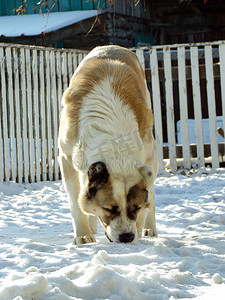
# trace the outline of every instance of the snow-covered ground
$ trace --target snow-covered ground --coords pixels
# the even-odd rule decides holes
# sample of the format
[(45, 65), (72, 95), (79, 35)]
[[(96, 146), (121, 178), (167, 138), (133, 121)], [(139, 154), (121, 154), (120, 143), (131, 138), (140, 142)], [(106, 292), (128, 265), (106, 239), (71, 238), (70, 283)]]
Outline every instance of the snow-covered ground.
[(32, 184), (0, 183), (0, 299), (32, 300), (105, 299), (115, 300), (124, 299), (151, 299), (155, 300), (174, 299), (179, 299), (220, 300), (225, 299), (225, 170), (220, 169), (216, 171), (209, 171), (205, 170), (189, 176), (179, 175), (166, 175), (158, 177), (155, 184), (156, 198), (156, 212), (159, 238), (145, 238), (134, 244), (117, 244), (108, 242), (99, 224), (100, 231), (97, 235), (97, 243), (77, 246), (72, 245), (72, 227), (69, 208), (65, 192), (61, 182), (45, 182)]

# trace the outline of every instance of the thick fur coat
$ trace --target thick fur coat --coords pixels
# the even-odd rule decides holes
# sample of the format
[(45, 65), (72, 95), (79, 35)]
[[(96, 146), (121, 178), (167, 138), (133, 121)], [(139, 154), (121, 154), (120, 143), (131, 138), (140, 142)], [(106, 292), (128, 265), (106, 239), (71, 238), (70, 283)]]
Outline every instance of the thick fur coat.
[[(156, 177), (158, 168), (155, 141), (153, 135), (153, 116), (151, 108), (150, 96), (147, 87), (143, 70), (135, 54), (131, 51), (118, 46), (105, 46), (96, 48), (90, 52), (80, 64), (73, 76), (69, 86), (63, 96), (63, 107), (59, 131), (60, 163), (63, 179), (70, 203), (76, 244), (94, 242), (96, 229), (96, 216), (100, 219), (106, 235), (111, 242), (133, 242), (143, 235), (156, 235), (155, 214), (154, 181)], [(88, 214), (93, 217), (88, 219)]]

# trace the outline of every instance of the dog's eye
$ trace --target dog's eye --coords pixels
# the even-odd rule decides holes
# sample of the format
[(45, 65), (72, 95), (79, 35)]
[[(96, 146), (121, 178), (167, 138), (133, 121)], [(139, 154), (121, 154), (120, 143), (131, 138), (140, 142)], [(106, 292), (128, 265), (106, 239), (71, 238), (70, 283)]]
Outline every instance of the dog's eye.
[(132, 211), (132, 213), (134, 213), (138, 212), (141, 208), (140, 206), (134, 205)]
[(118, 206), (112, 206), (114, 207), (110, 208), (103, 207), (103, 209), (107, 212), (111, 214), (113, 214), (113, 215), (118, 213)]

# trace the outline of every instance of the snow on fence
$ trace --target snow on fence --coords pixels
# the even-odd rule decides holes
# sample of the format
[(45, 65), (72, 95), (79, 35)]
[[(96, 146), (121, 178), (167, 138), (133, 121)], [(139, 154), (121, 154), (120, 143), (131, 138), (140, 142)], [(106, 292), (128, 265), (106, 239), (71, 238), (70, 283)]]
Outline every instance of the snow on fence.
[[(155, 131), (160, 170), (165, 167), (165, 162), (169, 163), (171, 169), (175, 170), (181, 166), (189, 169), (193, 162), (201, 168), (210, 162), (216, 169), (223, 160), (224, 150), (224, 142), (217, 143), (217, 116), (221, 116), (225, 125), (225, 42), (214, 42), (216, 43), (157, 46), (150, 48), (134, 49), (145, 71), (151, 94), (155, 118)], [(67, 87), (72, 74), (81, 60), (86, 55), (86, 51), (46, 48), (7, 44), (0, 44), (0, 95), (1, 99), (0, 108), (0, 182), (12, 180), (20, 182), (31, 182), (43, 180), (57, 180), (60, 175), (57, 157), (58, 153), (57, 137), (62, 93)], [(189, 138), (190, 123), (188, 119), (194, 120), (196, 143), (190, 145)], [(203, 119), (207, 119), (208, 129), (210, 136), (210, 144), (204, 143), (203, 128)]]

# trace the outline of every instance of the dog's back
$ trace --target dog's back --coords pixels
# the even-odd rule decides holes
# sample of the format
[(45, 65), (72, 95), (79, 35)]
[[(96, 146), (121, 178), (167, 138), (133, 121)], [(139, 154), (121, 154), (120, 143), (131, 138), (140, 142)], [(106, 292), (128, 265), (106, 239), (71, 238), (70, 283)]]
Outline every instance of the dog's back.
[[(64, 107), (62, 113), (59, 134), (60, 156), (60, 163), (64, 181), (71, 204), (71, 208), (74, 222), (74, 228), (77, 232), (76, 243), (83, 243), (95, 241), (84, 213), (97, 215), (106, 229), (106, 236), (113, 241), (119, 241), (130, 242), (140, 236), (144, 224), (146, 211), (150, 208), (151, 224), (146, 227), (152, 230), (151, 234), (156, 235), (154, 211), (154, 193), (153, 184), (157, 171), (157, 164), (156, 149), (152, 131), (153, 127), (153, 117), (151, 109), (150, 98), (145, 79), (145, 75), (135, 54), (129, 50), (116, 46), (97, 47), (88, 54), (78, 67), (72, 78), (69, 86), (63, 96), (63, 103)], [(87, 241), (83, 240), (88, 236)]]

